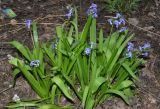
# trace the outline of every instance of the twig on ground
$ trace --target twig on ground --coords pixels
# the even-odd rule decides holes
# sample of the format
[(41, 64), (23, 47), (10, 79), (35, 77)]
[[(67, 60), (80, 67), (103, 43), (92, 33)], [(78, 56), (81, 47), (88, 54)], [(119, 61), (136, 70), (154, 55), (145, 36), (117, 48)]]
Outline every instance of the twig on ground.
[(0, 94), (14, 87), (12, 86), (14, 85), (9, 85), (9, 87), (5, 89), (4, 88), (1, 92), (0, 90)]

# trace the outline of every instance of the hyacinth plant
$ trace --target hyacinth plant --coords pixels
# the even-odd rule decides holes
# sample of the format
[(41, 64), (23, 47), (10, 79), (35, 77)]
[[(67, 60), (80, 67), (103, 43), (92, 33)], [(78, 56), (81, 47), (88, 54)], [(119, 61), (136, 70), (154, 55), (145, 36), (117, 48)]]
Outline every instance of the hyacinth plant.
[[(134, 52), (133, 47), (129, 42), (133, 37), (133, 35), (128, 33), (127, 27), (123, 27), (118, 30), (114, 32), (113, 31), (107, 36), (105, 36), (102, 29), (97, 33), (96, 25), (97, 11), (97, 5), (93, 3), (87, 11), (88, 19), (82, 31), (83, 32), (79, 32), (78, 25), (78, 18), (76, 9), (72, 8), (68, 17), (71, 20), (67, 20), (62, 26), (56, 26), (56, 34), (54, 43), (42, 43), (42, 46), (38, 42), (38, 37), (37, 32), (36, 25), (33, 21), (33, 30), (34, 42), (33, 53), (26, 47), (16, 41), (11, 42), (12, 45), (18, 49), (25, 59), (13, 58), (10, 61), (11, 64), (15, 65), (15, 69), (13, 73), (14, 77), (21, 72), (37, 94), (42, 99), (31, 102), (19, 102), (13, 105), (7, 107), (11, 108), (27, 106), (39, 107), (41, 109), (48, 109), (56, 107), (57, 109), (66, 108), (74, 108), (69, 106), (61, 107), (58, 106), (62, 96), (66, 98), (70, 103), (70, 105), (74, 105), (77, 99), (80, 101), (82, 108), (87, 109), (91, 109), (97, 106), (109, 97), (115, 95), (121, 97), (129, 105), (129, 99), (133, 94), (133, 88), (135, 87), (135, 83), (140, 80), (137, 78), (138, 66), (142, 63), (143, 59), (139, 59), (136, 53)], [(123, 23), (122, 19), (118, 18), (117, 22), (120, 26), (120, 22)], [(110, 23), (111, 23), (117, 26), (117, 23), (112, 22), (112, 19)], [(54, 102), (58, 98), (58, 103)]]

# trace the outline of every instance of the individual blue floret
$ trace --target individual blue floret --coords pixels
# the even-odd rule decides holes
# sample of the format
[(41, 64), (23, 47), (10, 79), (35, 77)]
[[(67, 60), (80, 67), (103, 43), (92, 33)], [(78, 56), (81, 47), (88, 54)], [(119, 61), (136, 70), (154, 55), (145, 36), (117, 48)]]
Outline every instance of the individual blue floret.
[(91, 48), (85, 48), (84, 52), (86, 55), (90, 55), (91, 51)]

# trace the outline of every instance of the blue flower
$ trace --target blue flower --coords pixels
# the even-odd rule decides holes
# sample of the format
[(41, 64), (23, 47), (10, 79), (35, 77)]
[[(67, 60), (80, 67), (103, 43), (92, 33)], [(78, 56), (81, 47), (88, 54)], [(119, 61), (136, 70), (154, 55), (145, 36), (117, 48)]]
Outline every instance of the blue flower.
[(97, 12), (97, 5), (93, 3), (92, 3), (88, 10), (87, 9), (87, 14), (90, 15), (92, 15), (92, 17), (97, 18), (98, 17)]
[(126, 29), (126, 27), (122, 27), (119, 31), (120, 32), (124, 32)]
[(32, 20), (29, 19), (25, 21), (27, 22), (25, 23), (27, 28), (30, 29), (31, 23), (32, 25)]
[(56, 49), (58, 44), (58, 40), (57, 38), (55, 43), (54, 41), (52, 44), (52, 49)]
[(150, 42), (149, 44), (148, 42), (144, 44), (143, 47), (145, 49), (147, 49), (151, 47)]
[(85, 48), (84, 52), (87, 56), (88, 55), (91, 53), (91, 48)]
[(120, 23), (117, 19), (116, 21), (115, 19), (114, 24), (116, 27), (117, 29), (119, 27)]
[(122, 18), (120, 18), (119, 21), (119, 23), (125, 25), (125, 20)]
[(108, 21), (111, 26), (113, 24), (112, 19), (108, 19), (107, 21)]
[(34, 60), (30, 62), (30, 66), (33, 67), (39, 67), (39, 65), (40, 61), (38, 60)]
[(151, 47), (150, 43), (146, 42), (148, 43), (146, 43), (142, 46), (139, 47), (140, 51), (144, 51), (146, 49), (150, 49)]
[(134, 44), (130, 42), (128, 42), (127, 50), (129, 51), (133, 51), (134, 47)]
[(132, 58), (132, 52), (130, 51), (125, 55), (129, 58)]
[(141, 56), (146, 57), (150, 56), (149, 55), (149, 53), (147, 52), (145, 52), (141, 54)]
[(66, 15), (68, 18), (69, 20), (73, 14), (73, 8), (70, 7), (70, 8), (67, 14)]
[(117, 19), (121, 17), (121, 14), (120, 13), (116, 13), (116, 17), (115, 18)]

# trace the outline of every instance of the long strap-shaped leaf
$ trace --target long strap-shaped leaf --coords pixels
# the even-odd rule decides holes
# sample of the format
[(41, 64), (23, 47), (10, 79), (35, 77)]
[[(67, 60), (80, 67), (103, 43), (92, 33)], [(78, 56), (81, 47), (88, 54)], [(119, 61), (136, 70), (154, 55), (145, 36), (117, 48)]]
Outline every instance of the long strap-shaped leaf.
[(34, 43), (34, 47), (38, 48), (37, 47), (39, 46), (38, 38), (38, 34), (37, 29), (36, 22), (34, 22), (32, 23), (33, 27), (32, 29), (33, 31), (33, 35)]
[(137, 77), (131, 69), (127, 64), (123, 63), (122, 65), (127, 71), (135, 80), (139, 81), (138, 77)]
[(54, 83), (59, 87), (66, 97), (73, 101), (73, 97), (70, 95), (68, 90), (66, 86), (60, 77), (56, 76), (52, 78), (52, 82)]
[(89, 88), (90, 87), (86, 86), (83, 93), (82, 106), (84, 109), (86, 101), (88, 94)]
[(24, 46), (20, 43), (17, 41), (13, 41), (9, 43), (12, 45), (17, 49), (18, 49), (18, 50), (27, 60), (31, 61), (31, 53), (28, 48)]
[(98, 98), (96, 102), (96, 106), (98, 102), (99, 103), (102, 98), (107, 94), (115, 94), (119, 96), (128, 104), (129, 104), (129, 99), (128, 101), (127, 95), (126, 97), (122, 91), (119, 91), (114, 89), (110, 89), (108, 90), (107, 90), (101, 94)]
[(82, 43), (86, 42), (86, 40), (90, 27), (92, 20), (93, 19), (92, 16), (89, 16), (88, 20), (87, 18), (87, 23), (86, 23), (84, 28), (81, 34)]
[(23, 66), (22, 67), (23, 64), (18, 62), (18, 65), (23, 74), (26, 78), (29, 83), (30, 83), (33, 88), (38, 94), (40, 97), (47, 97), (48, 95), (49, 94), (45, 91), (46, 90), (42, 88), (38, 82), (37, 80), (36, 82), (36, 80), (28, 70)]

